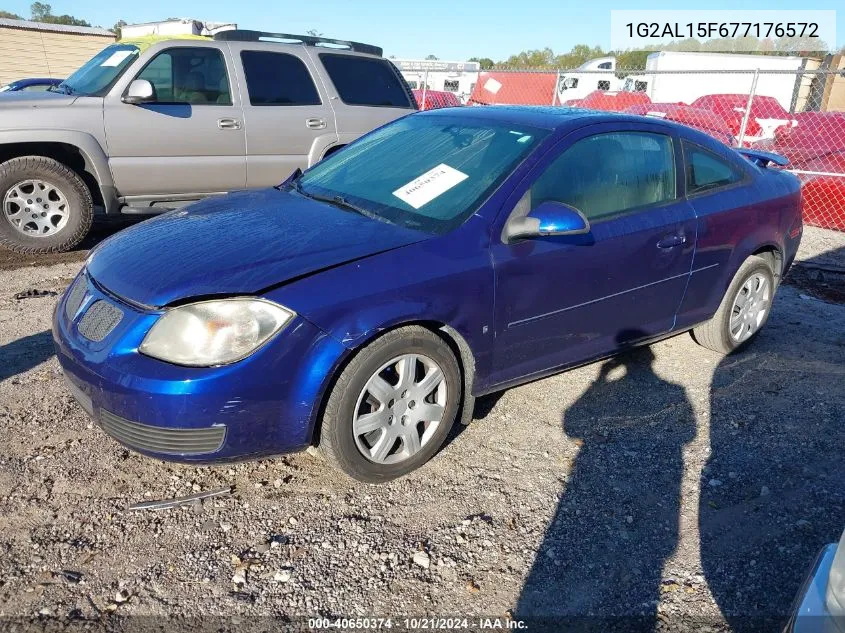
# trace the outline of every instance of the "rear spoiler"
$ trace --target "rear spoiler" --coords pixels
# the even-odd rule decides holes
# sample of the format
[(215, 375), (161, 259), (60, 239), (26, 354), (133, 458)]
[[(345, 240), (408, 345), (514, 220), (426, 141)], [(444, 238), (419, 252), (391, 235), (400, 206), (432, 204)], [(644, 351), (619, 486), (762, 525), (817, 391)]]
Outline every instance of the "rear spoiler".
[(739, 148), (735, 148), (736, 151), (756, 164), (761, 167), (767, 167), (769, 163), (783, 167), (789, 164), (789, 160), (785, 157), (775, 153), (768, 152), (751, 149)]

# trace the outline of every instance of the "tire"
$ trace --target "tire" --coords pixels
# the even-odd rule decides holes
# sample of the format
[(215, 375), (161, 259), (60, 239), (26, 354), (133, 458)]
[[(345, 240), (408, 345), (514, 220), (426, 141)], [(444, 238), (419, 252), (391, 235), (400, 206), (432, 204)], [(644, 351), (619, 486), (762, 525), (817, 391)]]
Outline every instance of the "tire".
[[(449, 346), (437, 335), (420, 326), (406, 326), (387, 333), (360, 350), (341, 372), (330, 392), (322, 418), (319, 449), (334, 466), (356, 480), (372, 483), (385, 482), (403, 476), (422, 465), (438, 452), (454, 423), (462, 396), (461, 391), (462, 381), (459, 365)], [(378, 401), (369, 389), (375, 375), (385, 381), (380, 391), (387, 394)], [(396, 368), (410, 358), (408, 366), (414, 366), (412, 383), (403, 382), (403, 374)], [(377, 429), (361, 434), (354, 431), (368, 428), (364, 423), (367, 415), (381, 424)], [(445, 387), (437, 386), (432, 392), (424, 393), (437, 377), (434, 367), (439, 367)], [(437, 423), (416, 418), (436, 411), (442, 406), (442, 415)], [(381, 448), (392, 445), (392, 452), (387, 453)], [(387, 456), (376, 462), (382, 452)], [(414, 446), (413, 437), (417, 437), (418, 445)]]
[[(78, 245), (90, 230), (93, 220), (93, 204), (90, 191), (83, 181), (75, 172), (54, 159), (38, 156), (25, 156), (12, 159), (0, 165), (0, 246), (24, 254), (56, 253), (69, 250)], [(32, 219), (29, 211), (35, 211), (38, 218)], [(26, 192), (31, 192), (32, 198), (27, 198)], [(39, 190), (41, 184), (47, 188)]]
[[(758, 256), (750, 256), (740, 267), (733, 279), (715, 315), (708, 321), (694, 328), (692, 334), (695, 341), (702, 346), (723, 354), (729, 354), (745, 347), (759, 334), (769, 317), (776, 288), (773, 271), (768, 260)], [(740, 294), (747, 296), (752, 287), (756, 293), (764, 294), (763, 281), (767, 290), (765, 300), (761, 297), (751, 302), (751, 317), (742, 324), (745, 313), (740, 309), (739, 314), (742, 318), (737, 319), (734, 323), (740, 323), (740, 336), (735, 335), (737, 328), (735, 324), (733, 335), (731, 329), (731, 320), (737, 308), (736, 303)]]

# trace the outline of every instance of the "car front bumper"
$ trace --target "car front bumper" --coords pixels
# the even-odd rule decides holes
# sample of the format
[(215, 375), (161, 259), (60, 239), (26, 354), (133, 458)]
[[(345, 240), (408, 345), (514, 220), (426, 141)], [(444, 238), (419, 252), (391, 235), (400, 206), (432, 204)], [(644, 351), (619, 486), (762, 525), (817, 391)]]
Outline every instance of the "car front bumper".
[(52, 321), (57, 356), (73, 396), (104, 431), (128, 447), (143, 454), (167, 460), (204, 462), (246, 459), (301, 450), (311, 443), (316, 415), (329, 374), (347, 349), (300, 316), (267, 344), (244, 360), (222, 367), (198, 368), (176, 366), (138, 353), (138, 346), (163, 311), (135, 306), (109, 294), (83, 271), (59, 301)]

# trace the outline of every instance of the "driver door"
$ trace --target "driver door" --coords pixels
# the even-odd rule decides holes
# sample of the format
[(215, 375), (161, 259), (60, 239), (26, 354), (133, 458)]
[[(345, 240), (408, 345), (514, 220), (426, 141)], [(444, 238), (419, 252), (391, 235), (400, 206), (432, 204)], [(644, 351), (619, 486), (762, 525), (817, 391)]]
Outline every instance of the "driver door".
[(507, 243), (497, 238), (492, 247), (495, 276), (495, 340), (492, 383), (515, 382), (524, 377), (609, 354), (621, 346), (671, 330), (689, 278), (696, 237), (695, 213), (682, 196), (677, 142), (663, 127), (620, 123), (589, 126), (566, 137), (515, 191), (510, 216), (525, 214), (542, 201), (553, 200), (578, 208), (591, 223), (589, 234), (523, 239)]

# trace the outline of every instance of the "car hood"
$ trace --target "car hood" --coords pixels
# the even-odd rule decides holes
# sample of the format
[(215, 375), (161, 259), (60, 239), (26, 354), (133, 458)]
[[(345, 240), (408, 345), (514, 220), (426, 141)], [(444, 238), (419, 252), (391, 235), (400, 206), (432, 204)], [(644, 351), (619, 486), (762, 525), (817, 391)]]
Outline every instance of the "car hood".
[(87, 264), (89, 275), (106, 290), (128, 301), (148, 306), (161, 307), (186, 298), (257, 293), (328, 268), (426, 239), (430, 235), (376, 220), (292, 193), (270, 189), (232, 194), (209, 199), (146, 221), (112, 236), (92, 253)]
[(0, 109), (11, 108), (37, 108), (63, 106), (70, 105), (79, 97), (50, 91), (8, 91), (0, 93)]

